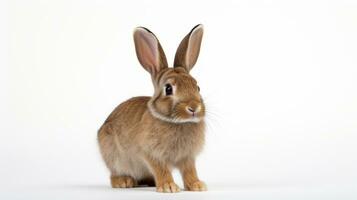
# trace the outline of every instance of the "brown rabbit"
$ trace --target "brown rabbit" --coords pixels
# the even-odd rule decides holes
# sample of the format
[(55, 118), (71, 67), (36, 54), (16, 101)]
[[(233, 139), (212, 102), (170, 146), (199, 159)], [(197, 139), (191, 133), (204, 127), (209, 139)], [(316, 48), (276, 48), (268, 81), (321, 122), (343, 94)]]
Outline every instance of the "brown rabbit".
[(102, 156), (111, 173), (111, 184), (113, 188), (127, 188), (142, 185), (156, 186), (157, 192), (177, 192), (181, 190), (174, 182), (171, 172), (172, 168), (177, 167), (182, 175), (185, 189), (192, 191), (206, 191), (206, 185), (198, 178), (195, 165), (195, 158), (202, 149), (204, 142), (205, 121), (204, 123), (205, 107), (196, 81), (189, 73), (198, 59), (203, 33), (203, 25), (196, 25), (182, 41), (179, 46), (176, 54), (173, 68), (169, 68), (162, 48), (156, 36), (146, 28), (140, 27), (134, 30), (134, 39), (137, 57), (142, 66), (150, 73), (155, 90), (153, 97), (134, 97), (120, 104), (108, 117), (98, 132), (98, 140)]

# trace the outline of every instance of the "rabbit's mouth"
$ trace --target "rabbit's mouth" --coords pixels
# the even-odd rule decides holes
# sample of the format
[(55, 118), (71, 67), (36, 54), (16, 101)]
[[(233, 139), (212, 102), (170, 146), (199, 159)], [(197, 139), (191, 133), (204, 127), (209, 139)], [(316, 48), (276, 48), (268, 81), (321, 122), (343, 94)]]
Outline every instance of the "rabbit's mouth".
[(189, 118), (173, 118), (173, 121), (176, 123), (187, 123), (191, 122), (193, 123), (197, 123), (201, 121), (201, 118), (194, 116), (193, 116)]
[(166, 122), (175, 123), (197, 123), (201, 121), (203, 117), (201, 117), (196, 113), (190, 113), (192, 114), (187, 113), (186, 116), (182, 116), (177, 114), (173, 114), (172, 116), (166, 116), (160, 113), (150, 104), (148, 104), (148, 107), (150, 112), (152, 116), (158, 119)]

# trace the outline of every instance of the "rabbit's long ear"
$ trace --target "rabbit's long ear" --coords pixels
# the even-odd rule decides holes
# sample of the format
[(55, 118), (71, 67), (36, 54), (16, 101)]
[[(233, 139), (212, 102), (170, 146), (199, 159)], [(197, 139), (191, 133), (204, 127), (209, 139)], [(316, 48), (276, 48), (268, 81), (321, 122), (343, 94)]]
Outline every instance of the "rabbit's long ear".
[(198, 58), (203, 34), (203, 25), (199, 24), (200, 25), (197, 25), (191, 30), (189, 34), (184, 37), (179, 46), (176, 53), (174, 63), (174, 67), (182, 67), (186, 68), (187, 72), (191, 70), (195, 64)]
[(167, 60), (159, 41), (158, 40), (154, 34), (149, 30), (143, 27), (139, 27), (135, 29), (133, 37), (134, 37), (134, 40), (136, 52), (137, 57), (139, 61), (144, 68), (146, 70), (151, 73), (152, 76), (155, 76), (161, 69), (166, 68), (168, 67)]

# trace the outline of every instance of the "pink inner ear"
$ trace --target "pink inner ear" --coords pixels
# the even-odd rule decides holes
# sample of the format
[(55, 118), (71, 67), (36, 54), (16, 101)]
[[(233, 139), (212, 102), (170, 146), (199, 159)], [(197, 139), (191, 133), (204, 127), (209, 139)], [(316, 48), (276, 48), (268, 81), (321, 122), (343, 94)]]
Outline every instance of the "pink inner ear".
[(201, 25), (200, 27), (196, 28), (191, 34), (189, 38), (185, 60), (186, 66), (188, 66), (191, 68), (193, 67), (196, 62), (198, 58), (199, 53), (202, 39), (203, 31), (203, 29)]
[(144, 49), (148, 52), (144, 52), (144, 56), (150, 61), (147, 62), (152, 63), (152, 67), (155, 67), (157, 70), (156, 66), (160, 65), (159, 64), (158, 60), (159, 62), (158, 48), (158, 44), (156, 39), (154, 40), (151, 38), (142, 38), (144, 39), (146, 43), (145, 44), (147, 47)]
[(138, 34), (136, 37), (136, 41), (137, 55), (140, 62), (146, 70), (150, 72), (150, 73), (154, 73), (158, 71), (159, 67), (159, 57), (158, 46), (158, 42), (155, 36), (145, 30), (138, 30)]

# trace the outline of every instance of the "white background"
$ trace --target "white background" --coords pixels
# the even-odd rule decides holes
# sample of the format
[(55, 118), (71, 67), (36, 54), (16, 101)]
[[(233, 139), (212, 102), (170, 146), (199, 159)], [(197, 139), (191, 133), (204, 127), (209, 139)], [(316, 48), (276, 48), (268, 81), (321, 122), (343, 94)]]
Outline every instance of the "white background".
[[(0, 34), (1, 43), (0, 76), (1, 93), (0, 158), (0, 199), (112, 199), (159, 198), (163, 196), (154, 192), (154, 188), (124, 189), (111, 189), (109, 185), (108, 172), (101, 160), (96, 142), (96, 131), (116, 105), (132, 96), (151, 95), (153, 91), (149, 74), (140, 66), (135, 54), (132, 36), (133, 29), (137, 26), (145, 26), (157, 35), (171, 64), (178, 44), (194, 25), (201, 23), (206, 27), (200, 57), (192, 73), (197, 78), (209, 112), (207, 117), (208, 127), (206, 148), (198, 160), (199, 175), (207, 184), (210, 191), (203, 193), (184, 192), (163, 198), (229, 199), (357, 199), (357, 89), (357, 1), (194, 1), (190, 0), (170, 1), (96, 1), (92, 0), (56, 1), (24, 1), (15, 0), (1, 3), (0, 18), (3, 30)], [(176, 181), (182, 186), (180, 178), (175, 171)]]

